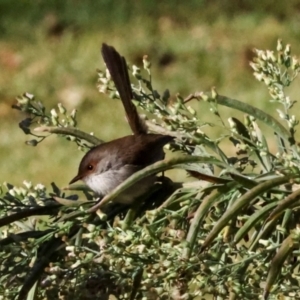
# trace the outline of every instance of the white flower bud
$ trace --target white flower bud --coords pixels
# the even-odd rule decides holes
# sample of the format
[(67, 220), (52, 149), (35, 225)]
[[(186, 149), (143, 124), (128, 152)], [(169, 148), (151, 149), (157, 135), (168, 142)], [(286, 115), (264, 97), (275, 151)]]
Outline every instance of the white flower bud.
[(58, 103), (58, 107), (59, 111), (61, 114), (65, 114), (66, 112), (66, 110), (64, 106), (60, 103)]
[(196, 115), (196, 111), (190, 106), (187, 106), (187, 109), (193, 116)]
[(283, 49), (282, 39), (281, 41), (280, 38), (277, 42), (277, 51), (282, 51)]
[(58, 115), (55, 109), (51, 109), (51, 111), (50, 112), (52, 117), (54, 118), (58, 118)]
[(151, 66), (151, 63), (148, 59), (148, 55), (144, 55), (143, 58), (143, 63), (144, 69), (149, 70)]
[(284, 54), (286, 55), (290, 55), (291, 53), (291, 45), (289, 44), (287, 44), (284, 50)]
[(254, 72), (253, 74), (255, 78), (259, 81), (262, 81), (263, 80), (263, 76), (265, 76), (261, 73)]
[(286, 119), (286, 115), (279, 109), (277, 109), (277, 111), (279, 115), (280, 118), (282, 119)]
[(70, 115), (73, 119), (77, 117), (76, 116), (77, 110), (75, 109), (73, 109)]
[(37, 190), (45, 190), (46, 189), (44, 185), (39, 183), (39, 184), (36, 185), (34, 189)]
[(29, 181), (24, 180), (23, 183), (26, 187), (27, 189), (31, 189), (32, 187), (32, 183)]

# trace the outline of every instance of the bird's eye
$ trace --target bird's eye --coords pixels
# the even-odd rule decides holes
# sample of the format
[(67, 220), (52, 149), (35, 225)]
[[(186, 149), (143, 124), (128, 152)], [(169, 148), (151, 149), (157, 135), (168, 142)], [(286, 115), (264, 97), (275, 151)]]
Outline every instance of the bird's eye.
[(92, 170), (93, 168), (93, 166), (92, 165), (88, 165), (87, 169), (88, 167), (88, 170)]

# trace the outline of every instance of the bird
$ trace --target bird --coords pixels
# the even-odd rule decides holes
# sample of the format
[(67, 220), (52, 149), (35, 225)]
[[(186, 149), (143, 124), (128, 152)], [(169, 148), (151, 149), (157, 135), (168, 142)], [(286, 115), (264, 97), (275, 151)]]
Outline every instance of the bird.
[[(102, 55), (107, 68), (118, 92), (124, 108), (128, 122), (133, 134), (119, 138), (113, 140), (96, 146), (88, 151), (84, 156), (80, 162), (77, 175), (69, 183), (71, 184), (81, 180), (99, 197), (104, 197), (134, 173), (156, 162), (164, 159), (165, 155), (163, 147), (174, 140), (174, 137), (167, 135), (148, 133), (148, 129), (145, 123), (140, 117), (135, 106), (132, 101), (134, 99), (129, 76), (127, 64), (125, 58), (118, 53), (115, 48), (103, 43), (101, 49)], [(138, 198), (150, 190), (156, 180), (156, 176), (152, 175), (142, 179), (127, 189), (114, 199), (114, 202), (128, 205), (134, 202)]]

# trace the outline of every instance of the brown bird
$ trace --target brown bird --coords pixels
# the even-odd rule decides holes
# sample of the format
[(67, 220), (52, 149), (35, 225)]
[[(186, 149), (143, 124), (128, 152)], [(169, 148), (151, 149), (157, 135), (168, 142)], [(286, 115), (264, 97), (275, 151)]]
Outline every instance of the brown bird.
[[(133, 96), (126, 61), (113, 47), (103, 44), (101, 49), (103, 58), (114, 82), (123, 104), (129, 124), (133, 132), (133, 135), (125, 136), (97, 146), (88, 151), (81, 161), (79, 167), (78, 174), (71, 180), (70, 184), (82, 179), (92, 191), (101, 197), (105, 196), (134, 173), (164, 158), (163, 146), (175, 139), (173, 137), (166, 135), (147, 133), (147, 128), (145, 124), (138, 115), (136, 108), (132, 102)], [(156, 176), (152, 175), (141, 180), (120, 194), (114, 201), (119, 203), (130, 204), (137, 198), (147, 192), (155, 182)]]

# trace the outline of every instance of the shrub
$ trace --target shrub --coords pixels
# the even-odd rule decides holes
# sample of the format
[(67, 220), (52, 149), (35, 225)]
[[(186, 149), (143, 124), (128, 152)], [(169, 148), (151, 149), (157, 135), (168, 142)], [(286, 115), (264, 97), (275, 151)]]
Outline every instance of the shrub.
[[(0, 203), (0, 223), (2, 227), (0, 244), (1, 262), (0, 293), (7, 299), (108, 299), (110, 295), (124, 299), (203, 299), (208, 295), (222, 299), (253, 299), (284, 296), (300, 299), (299, 290), (298, 258), (300, 234), (298, 227), (300, 190), (297, 185), (299, 174), (299, 149), (295, 137), (298, 120), (289, 112), (296, 102), (290, 99), (286, 91), (298, 74), (300, 66), (296, 58), (291, 55), (291, 47), (278, 40), (277, 51), (255, 50), (256, 56), (251, 64), (256, 78), (267, 86), (271, 99), (270, 103), (280, 104), (283, 109), (277, 109), (280, 121), (268, 114), (248, 104), (218, 94), (214, 88), (210, 93), (198, 92), (183, 98), (178, 94), (173, 102), (167, 89), (161, 96), (152, 86), (149, 60), (144, 57), (144, 73), (134, 65), (132, 70), (137, 83), (133, 88), (136, 105), (156, 119), (145, 119), (151, 131), (177, 136), (176, 142), (170, 149), (177, 152), (173, 158), (163, 160), (136, 173), (100, 202), (90, 191), (81, 185), (70, 186), (68, 191), (59, 189), (53, 182), (51, 192), (39, 184), (35, 186), (25, 180), (22, 188), (6, 183), (2, 185)], [(60, 104), (49, 112), (29, 93), (17, 98), (14, 108), (27, 113), (27, 118), (19, 124), (24, 133), (33, 136), (27, 143), (35, 147), (49, 135), (56, 134), (76, 143), (82, 150), (102, 142), (98, 138), (79, 130), (76, 123), (76, 110), (70, 113)], [(119, 193), (143, 177), (173, 168), (184, 169), (195, 179), (191, 182), (175, 183), (165, 178), (160, 181), (150, 195), (145, 195), (146, 201), (141, 201), (129, 208), (107, 204)], [(213, 123), (203, 123), (193, 108), (189, 106), (192, 100), (198, 101), (199, 106), (205, 101), (211, 106), (210, 113), (219, 119), (223, 129), (222, 135), (212, 139), (203, 131)], [(99, 91), (117, 97), (114, 87), (106, 73), (99, 71)], [(229, 127), (223, 122), (220, 105), (245, 113), (243, 122), (235, 117), (229, 119)], [(220, 146), (220, 141), (229, 141), (236, 154), (230, 158)], [(274, 131), (274, 139), (267, 138), (260, 124), (267, 124)], [(273, 153), (274, 143), (278, 148)]]

